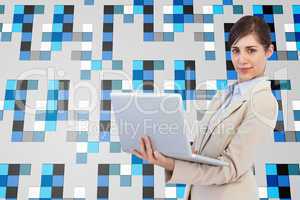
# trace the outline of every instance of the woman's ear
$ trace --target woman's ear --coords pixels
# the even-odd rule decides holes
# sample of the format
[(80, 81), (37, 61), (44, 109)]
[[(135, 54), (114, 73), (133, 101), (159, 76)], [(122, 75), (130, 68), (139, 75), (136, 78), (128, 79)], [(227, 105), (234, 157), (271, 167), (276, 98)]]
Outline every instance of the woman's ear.
[(274, 51), (274, 46), (275, 45), (271, 44), (270, 45), (266, 51), (266, 56), (267, 58), (271, 57)]

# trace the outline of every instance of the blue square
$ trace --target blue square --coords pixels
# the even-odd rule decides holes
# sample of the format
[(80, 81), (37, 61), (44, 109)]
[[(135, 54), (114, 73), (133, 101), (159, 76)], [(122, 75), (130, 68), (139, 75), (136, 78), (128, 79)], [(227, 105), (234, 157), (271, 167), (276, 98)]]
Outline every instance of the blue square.
[(196, 80), (196, 74), (194, 70), (186, 70), (185, 73), (185, 79), (188, 80)]
[(152, 32), (144, 32), (144, 41), (154, 41), (154, 33)]
[(73, 14), (64, 14), (63, 19), (63, 23), (73, 23)]
[(184, 24), (182, 23), (176, 23), (172, 25), (174, 26), (174, 32), (184, 32)]
[(20, 131), (14, 131), (13, 130), (12, 135), (11, 141), (14, 142), (21, 142), (23, 139), (23, 133)]
[(17, 81), (15, 80), (7, 80), (6, 85), (6, 89), (9, 90), (15, 90), (16, 89)]
[(12, 187), (17, 187), (19, 182), (19, 176), (14, 175), (11, 175), (7, 176), (7, 186)]
[(269, 175), (277, 175), (277, 168), (276, 164), (266, 164), (265, 168), (266, 166), (266, 174)]
[(28, 41), (26, 42), (31, 41), (32, 41), (32, 33), (30, 32), (24, 32), (23, 31), (21, 40), (24, 41)]
[(106, 187), (110, 186), (109, 185), (109, 176), (101, 175), (102, 176), (98, 176), (97, 186)]
[(19, 59), (22, 60), (30, 60), (31, 59), (31, 55), (30, 51), (20, 51), (20, 55)]
[(185, 65), (183, 60), (175, 60), (174, 66), (175, 64), (175, 70), (184, 70), (185, 69)]
[(104, 14), (103, 23), (113, 23), (113, 16), (115, 15), (111, 14)]
[(43, 142), (45, 139), (45, 132), (40, 132), (34, 131), (33, 136), (33, 142)]
[(88, 142), (88, 153), (98, 153), (99, 151), (99, 142)]
[(15, 93), (15, 100), (26, 100), (27, 91), (25, 90), (16, 90)]
[(143, 61), (141, 60), (134, 60), (133, 63), (133, 70), (143, 70)]
[(93, 33), (91, 32), (83, 32), (82, 35), (82, 41), (92, 41), (93, 37)]
[(12, 32), (11, 34), (11, 32), (2, 32), (0, 36), (1, 36), (1, 41), (11, 41)]
[(194, 15), (190, 14), (185, 14), (184, 17), (184, 23), (194, 23)]
[(52, 186), (52, 175), (42, 175), (41, 180), (41, 186), (43, 187), (47, 186), (45, 187), (50, 186), (48, 187)]
[(100, 141), (110, 141), (110, 133), (105, 131), (101, 131), (100, 134)]
[(175, 80), (185, 80), (185, 70), (175, 70)]
[[(12, 28), (12, 32), (22, 32), (22, 26), (24, 26), (20, 23), (14, 23)], [(25, 35), (25, 32), (23, 32), (22, 35), (22, 37), (24, 33)], [(29, 32), (27, 32), (30, 34), (33, 34)], [(22, 41), (26, 41), (24, 40), (22, 39)]]
[(86, 164), (87, 162), (87, 153), (77, 153), (76, 156), (76, 163), (79, 164)]
[(6, 187), (7, 185), (7, 175), (0, 175), (0, 187)]
[(213, 14), (223, 14), (223, 5), (213, 5)]
[(46, 121), (45, 127), (45, 131), (56, 131), (56, 121)]
[(8, 164), (0, 164), (0, 175), (8, 175)]
[(62, 43), (60, 42), (52, 42), (51, 45), (51, 51), (61, 51), (62, 49)]
[(133, 13), (136, 14), (143, 14), (143, 6), (139, 5), (134, 5), (133, 9)]
[(83, 80), (90, 80), (91, 78), (91, 71), (89, 70), (81, 70), (80, 73), (80, 79)]
[(215, 55), (215, 51), (205, 51), (205, 59), (208, 60), (215, 60), (216, 59)]
[(279, 198), (279, 191), (278, 187), (269, 187), (267, 188), (268, 198)]
[(269, 187), (270, 186), (274, 187), (278, 187), (278, 182), (277, 175), (267, 175), (267, 186)]
[(59, 84), (58, 80), (48, 80), (48, 88), (49, 92), (51, 90), (58, 90), (59, 88)]
[(232, 70), (228, 70), (227, 73), (227, 79), (232, 80), (236, 80), (237, 79), (237, 75), (236, 71)]
[(0, 185), (0, 198), (1, 198), (5, 199), (6, 197), (6, 187), (1, 187)]
[(55, 5), (54, 9), (54, 13), (57, 14), (63, 14), (64, 12), (64, 5)]
[(105, 60), (112, 60), (112, 52), (110, 51), (102, 51), (102, 59)]
[(142, 164), (132, 164), (132, 169), (131, 167), (132, 171), (132, 175), (134, 175), (138, 176), (143, 174), (143, 169)]
[(104, 43), (106, 41), (112, 41), (113, 39), (113, 33), (111, 32), (103, 32), (103, 39)]
[(175, 86), (174, 84), (176, 90), (185, 90), (185, 80), (176, 80), (175, 82)]
[(62, 39), (62, 41), (66, 41), (71, 42), (73, 39), (73, 33), (71, 32), (63, 32)]
[(153, 187), (154, 185), (154, 176), (148, 175), (144, 175), (143, 178), (143, 186), (146, 187)]
[(33, 15), (31, 14), (24, 14), (23, 19), (23, 23), (33, 23)]
[(64, 183), (64, 176), (60, 175), (56, 175), (52, 177), (52, 181), (53, 181), (52, 185), (55, 187), (62, 187)]
[(231, 0), (223, 0), (223, 4), (226, 5), (232, 5), (233, 3), (233, 1)]
[(14, 8), (14, 14), (24, 14), (24, 6), (22, 5), (15, 5)]
[(144, 70), (143, 73), (143, 80), (154, 80), (154, 71), (152, 70)]
[(133, 73), (133, 80), (143, 80), (144, 76), (143, 70), (134, 70)]
[(278, 183), (279, 187), (289, 187), (290, 186), (289, 177), (290, 176), (286, 176), (280, 175), (278, 177)]
[(286, 140), (284, 132), (278, 131), (274, 131), (274, 138), (275, 142), (285, 142)]
[(253, 14), (263, 14), (263, 9), (261, 5), (253, 5), (252, 10), (253, 10)]
[(133, 89), (136, 90), (143, 90), (143, 80), (133, 80)]
[(17, 121), (23, 121), (25, 117), (25, 112), (24, 111), (16, 110), (14, 113), (14, 120)]
[(51, 194), (52, 188), (50, 187), (41, 187), (40, 190), (40, 198), (51, 198)]
[(153, 14), (144, 14), (144, 23), (153, 23), (154, 22), (153, 18)]
[(132, 14), (124, 14), (123, 18), (123, 22), (126, 23), (133, 23), (134, 21), (134, 15)]
[(163, 41), (174, 41), (174, 32), (163, 32)]
[(121, 175), (120, 178), (120, 186), (127, 187), (131, 186), (131, 176), (129, 175)]

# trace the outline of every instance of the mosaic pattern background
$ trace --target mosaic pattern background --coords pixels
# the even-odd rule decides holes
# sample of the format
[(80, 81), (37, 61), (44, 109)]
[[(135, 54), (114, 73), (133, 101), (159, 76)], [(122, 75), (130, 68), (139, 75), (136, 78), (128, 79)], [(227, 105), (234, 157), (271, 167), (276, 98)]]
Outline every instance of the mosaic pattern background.
[(194, 125), (200, 120), (214, 94), (219, 90), (224, 90), (237, 77), (230, 59), (230, 50), (227, 43), (229, 30), (235, 21), (245, 14), (256, 15), (266, 20), (270, 27), (275, 51), (268, 63), (266, 73), (271, 81), (272, 91), (279, 104), (279, 113), (273, 139), (260, 153), (255, 164), (255, 171), (258, 184), (258, 193), (261, 200), (274, 199), (300, 199), (299, 143), (300, 139), (300, 83), (299, 79), (300, 31), (300, 3), (296, 0), (285, 1), (279, 0), (274, 4), (270, 1), (241, 1), (223, 0), (203, 1), (181, 0), (153, 1), (154, 0), (106, 1), (85, 0), (77, 1), (62, 0), (58, 1), (14, 1), (2, 0), (0, 4), (0, 137), (0, 199), (124, 199), (183, 199), (185, 184), (164, 184), (163, 169), (152, 165), (132, 155), (122, 152), (113, 117), (110, 94), (114, 92), (126, 92), (136, 90), (144, 92), (162, 91), (181, 94), (184, 101), (185, 116), (190, 130), (187, 134), (192, 141), (196, 133)]

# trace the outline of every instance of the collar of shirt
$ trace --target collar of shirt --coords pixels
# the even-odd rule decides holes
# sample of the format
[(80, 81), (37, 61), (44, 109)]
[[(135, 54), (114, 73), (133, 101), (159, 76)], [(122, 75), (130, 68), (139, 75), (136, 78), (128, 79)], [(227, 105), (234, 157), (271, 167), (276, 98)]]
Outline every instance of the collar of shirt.
[(237, 82), (234, 84), (233, 84), (231, 89), (233, 89), (233, 96), (237, 97), (241, 97), (243, 96), (252, 88), (259, 82), (263, 80), (265, 80), (268, 78), (265, 76), (262, 76), (254, 78), (253, 79), (241, 82), (242, 83)]

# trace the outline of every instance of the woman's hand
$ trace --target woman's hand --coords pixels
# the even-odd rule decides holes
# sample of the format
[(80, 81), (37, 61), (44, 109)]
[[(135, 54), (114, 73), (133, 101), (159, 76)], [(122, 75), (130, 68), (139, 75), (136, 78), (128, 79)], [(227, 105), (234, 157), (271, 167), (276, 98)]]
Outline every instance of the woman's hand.
[(142, 136), (140, 139), (140, 144), (141, 150), (140, 152), (135, 149), (134, 149), (132, 153), (138, 157), (142, 159), (147, 160), (152, 164), (158, 165), (170, 171), (172, 171), (174, 170), (174, 166), (175, 164), (174, 159), (167, 157), (156, 151), (153, 152), (153, 150), (150, 138), (147, 136)]

